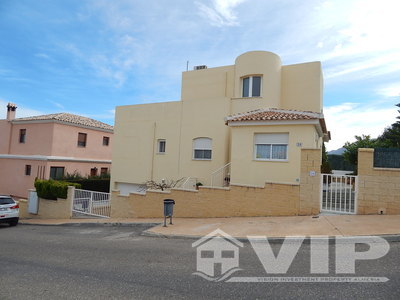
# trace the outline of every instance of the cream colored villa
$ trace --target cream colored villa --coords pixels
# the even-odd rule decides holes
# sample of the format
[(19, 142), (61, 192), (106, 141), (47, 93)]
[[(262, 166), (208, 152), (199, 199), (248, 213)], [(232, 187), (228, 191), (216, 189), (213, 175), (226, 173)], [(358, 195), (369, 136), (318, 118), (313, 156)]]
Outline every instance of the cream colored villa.
[(225, 186), (230, 185), (264, 187), (265, 183), (299, 184), (301, 172), (301, 149), (321, 149), (323, 142), (330, 139), (323, 117), (323, 80), (320, 62), (312, 62), (290, 65), (282, 65), (280, 57), (274, 53), (262, 51), (251, 51), (238, 56), (233, 65), (211, 68), (199, 66), (192, 71), (183, 72), (181, 96), (181, 101), (116, 107), (116, 114), (112, 163), (112, 171), (111, 187), (123, 194), (140, 191), (140, 186), (148, 180), (158, 181), (185, 178), (183, 187), (188, 188), (186, 184), (190, 182), (189, 188), (198, 182), (205, 186)]

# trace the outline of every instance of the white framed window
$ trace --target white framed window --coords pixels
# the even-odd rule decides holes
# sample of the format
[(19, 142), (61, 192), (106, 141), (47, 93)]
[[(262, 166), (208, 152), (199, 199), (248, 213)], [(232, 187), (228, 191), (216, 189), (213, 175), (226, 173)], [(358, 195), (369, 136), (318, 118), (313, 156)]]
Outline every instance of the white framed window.
[(261, 95), (261, 87), (262, 77), (260, 76), (249, 76), (247, 77), (243, 77), (242, 80), (242, 97), (260, 97)]
[(255, 160), (272, 161), (286, 161), (288, 158), (288, 143), (289, 133), (256, 133), (254, 140), (255, 140), (254, 155)]
[(164, 139), (158, 139), (157, 144), (157, 153), (160, 154), (164, 154), (166, 151), (166, 140)]
[(211, 160), (212, 156), (212, 139), (208, 138), (197, 138), (193, 140), (193, 159), (198, 160)]

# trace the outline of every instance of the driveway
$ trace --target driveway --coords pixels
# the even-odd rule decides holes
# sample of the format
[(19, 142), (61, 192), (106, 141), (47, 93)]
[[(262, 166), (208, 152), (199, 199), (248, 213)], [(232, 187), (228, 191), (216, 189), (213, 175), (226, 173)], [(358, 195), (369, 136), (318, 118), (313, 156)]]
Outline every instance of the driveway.
[[(362, 261), (356, 264), (356, 276), (383, 276), (390, 279), (384, 283), (241, 283), (211, 282), (192, 274), (196, 269), (196, 251), (191, 245), (195, 240), (147, 237), (139, 235), (147, 226), (124, 227), (114, 226), (46, 226), (20, 225), (14, 228), (0, 225), (0, 299), (168, 299), (254, 299), (258, 298), (309, 299), (342, 299), (346, 298), (373, 299), (397, 299), (400, 294), (400, 243), (392, 242), (389, 254), (378, 260)], [(240, 270), (236, 273), (240, 276), (272, 276), (265, 272), (250, 243), (245, 243), (240, 250)], [(286, 276), (310, 276), (310, 245), (303, 244)], [(334, 264), (331, 260), (329, 276), (335, 276)], [(275, 244), (271, 246), (276, 254), (281, 245)], [(334, 244), (329, 247), (331, 257), (334, 257)]]

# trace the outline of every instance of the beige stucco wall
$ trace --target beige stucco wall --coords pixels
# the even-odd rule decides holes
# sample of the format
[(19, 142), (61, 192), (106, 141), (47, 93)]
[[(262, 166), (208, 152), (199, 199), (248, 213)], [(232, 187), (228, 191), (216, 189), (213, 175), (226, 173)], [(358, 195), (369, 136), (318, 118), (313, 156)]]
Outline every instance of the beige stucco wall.
[(374, 149), (359, 149), (358, 154), (358, 209), (357, 214), (400, 214), (400, 169), (373, 168)]
[[(316, 133), (314, 125), (287, 125), (263, 126), (240, 126), (232, 127), (231, 170), (231, 183), (236, 184), (243, 184), (261, 186), (266, 182), (291, 183), (295, 184), (300, 182), (300, 170), (301, 148), (317, 148)], [(262, 161), (254, 159), (254, 137), (256, 133), (289, 133), (288, 156), (288, 161)], [(301, 146), (296, 145), (301, 142)]]
[[(302, 171), (300, 184), (286, 184), (266, 183), (261, 187), (232, 185), (228, 188), (220, 188), (200, 187), (198, 191), (193, 191), (172, 189), (171, 191), (149, 191), (145, 194), (138, 194), (132, 193), (128, 196), (121, 196), (118, 191), (112, 191), (111, 212), (111, 217), (120, 218), (138, 217), (142, 218), (163, 217), (163, 200), (168, 198), (175, 199), (174, 217), (223, 217), (246, 216), (277, 216), (300, 215), (310, 215), (319, 213), (319, 187), (321, 156), (321, 149), (303, 149), (301, 157)], [(315, 176), (309, 175), (312, 170)]]
[[(247, 52), (237, 57), (235, 63), (234, 92), (234, 101), (232, 101), (232, 113), (238, 113), (256, 109), (263, 107), (264, 108), (270, 107), (275, 108), (280, 108), (281, 88), (281, 61), (278, 55), (271, 52), (263, 51), (250, 51), (252, 52)], [(251, 76), (252, 75), (262, 75), (261, 96), (257, 98), (242, 98), (242, 83), (241, 81), (243, 77)]]
[(323, 82), (322, 71), (320, 62), (310, 62), (306, 63), (283, 66), (282, 69), (281, 102), (280, 107), (284, 109), (290, 109), (317, 112), (321, 114), (323, 107)]
[[(273, 181), (295, 183), (300, 179), (300, 149), (296, 149), (295, 142), (302, 142), (304, 147), (321, 148), (321, 138), (316, 145), (314, 126), (293, 125), (291, 129), (285, 128), (286, 132), (291, 132), (289, 163), (277, 163), (255, 162), (251, 160), (253, 152), (253, 135), (245, 137), (246, 132), (250, 134), (252, 129), (241, 129), (234, 133), (232, 128), (225, 125), (224, 118), (234, 113), (270, 107), (318, 111), (322, 111), (322, 77), (320, 63), (313, 63), (290, 66), (281, 66), (281, 60), (276, 54), (264, 51), (251, 51), (238, 56), (234, 65), (183, 72), (182, 78), (181, 101), (116, 107), (116, 112), (111, 187), (116, 188), (118, 182), (140, 184), (148, 180), (177, 179), (184, 177), (195, 177), (206, 186), (210, 184), (212, 172), (232, 161), (233, 167), (231, 174), (234, 183), (241, 184), (263, 185), (265, 181)], [(241, 78), (253, 75), (263, 75), (261, 98), (241, 98)], [(207, 137), (212, 139), (212, 160), (208, 161), (193, 160), (193, 138)], [(156, 154), (157, 139), (166, 139), (166, 154)], [(265, 176), (265, 166), (271, 167), (272, 172)], [(237, 171), (248, 170), (247, 161), (251, 164), (251, 171), (243, 173)], [(233, 134), (237, 137), (234, 143), (231, 139)], [(240, 161), (234, 162), (233, 155)], [(278, 127), (271, 126), (276, 130), (282, 130)], [(246, 147), (240, 142), (244, 139)]]

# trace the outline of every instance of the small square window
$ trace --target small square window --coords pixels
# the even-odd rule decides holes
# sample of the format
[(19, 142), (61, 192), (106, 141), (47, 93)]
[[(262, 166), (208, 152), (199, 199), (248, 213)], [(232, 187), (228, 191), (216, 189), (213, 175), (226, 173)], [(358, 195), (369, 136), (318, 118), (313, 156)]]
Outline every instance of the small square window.
[(159, 139), (158, 142), (157, 149), (157, 153), (165, 153), (166, 151), (166, 140), (164, 139)]
[(111, 138), (104, 136), (103, 139), (103, 146), (109, 146), (109, 139)]
[(101, 168), (100, 174), (103, 175), (109, 174), (108, 173), (108, 168)]
[(50, 167), (50, 179), (54, 179), (55, 180), (60, 179), (64, 176), (64, 172), (65, 168), (63, 167)]
[(25, 174), (26, 176), (30, 176), (31, 174), (31, 165), (25, 165)]
[(90, 176), (97, 176), (97, 174), (98, 168), (96, 167), (92, 168), (90, 170)]
[(78, 133), (78, 141), (77, 143), (78, 147), (86, 147), (87, 135), (86, 133)]
[(26, 129), (20, 129), (19, 134), (19, 143), (25, 143), (26, 139)]

